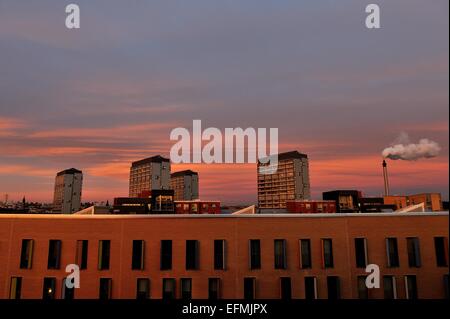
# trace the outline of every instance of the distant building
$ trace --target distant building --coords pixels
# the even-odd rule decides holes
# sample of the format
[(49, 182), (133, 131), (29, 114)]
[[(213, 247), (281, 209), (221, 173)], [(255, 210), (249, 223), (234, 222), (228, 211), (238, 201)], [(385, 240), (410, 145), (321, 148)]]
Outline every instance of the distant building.
[(173, 190), (153, 190), (151, 191), (144, 191), (139, 194), (139, 197), (123, 197), (115, 198), (112, 212), (115, 214), (174, 214), (174, 202), (173, 200), (174, 194)]
[(422, 203), (424, 203), (425, 209), (427, 211), (443, 211), (443, 204), (440, 193), (422, 193), (420, 194), (407, 195), (387, 196), (384, 197), (384, 204), (391, 204), (396, 205), (396, 208), (399, 209), (405, 208), (406, 206), (415, 205)]
[(443, 209), (442, 201), (440, 193), (422, 193), (420, 194), (409, 195), (408, 197), (410, 206), (411, 205), (416, 205), (414, 204), (424, 203), (425, 205), (425, 210), (428, 211), (442, 211)]
[(299, 153), (297, 150), (289, 152), (278, 154), (278, 170), (273, 174), (264, 174), (260, 172), (260, 168), (265, 170), (270, 164), (264, 164), (259, 161), (257, 167), (258, 171), (258, 205), (259, 209), (286, 209), (286, 200), (305, 200), (310, 199), (310, 192), (309, 169), (308, 158), (306, 154)]
[(170, 189), (170, 160), (158, 155), (148, 158), (133, 162), (130, 169), (129, 188), (129, 197), (137, 197), (143, 191)]
[(359, 198), (358, 203), (359, 211), (362, 213), (384, 212), (392, 212), (396, 210), (397, 206), (394, 204), (385, 204), (384, 202), (384, 198), (382, 197), (361, 197), (363, 198)]
[(356, 190), (336, 190), (323, 193), (323, 200), (332, 200), (336, 202), (336, 208), (337, 213), (354, 213), (359, 212), (359, 200), (362, 196), (361, 192)]
[(65, 214), (71, 214), (76, 212), (80, 210), (81, 203), (82, 187), (83, 176), (82, 171), (73, 168), (58, 172), (55, 180), (54, 195), (53, 208), (54, 212)]
[(336, 213), (336, 202), (333, 200), (290, 200), (286, 202), (286, 204), (288, 213)]
[(193, 200), (191, 201), (184, 200), (180, 201), (175, 201), (175, 213), (178, 214), (220, 214), (221, 212), (220, 201), (215, 201)]
[(199, 198), (199, 180), (198, 173), (191, 170), (186, 170), (177, 172), (171, 174), (170, 186), (174, 191), (174, 197), (176, 201), (183, 200), (194, 200)]
[(394, 205), (396, 206), (396, 210), (405, 208), (405, 207), (409, 206), (409, 201), (407, 196), (391, 195), (389, 196), (384, 196), (384, 204), (390, 205)]

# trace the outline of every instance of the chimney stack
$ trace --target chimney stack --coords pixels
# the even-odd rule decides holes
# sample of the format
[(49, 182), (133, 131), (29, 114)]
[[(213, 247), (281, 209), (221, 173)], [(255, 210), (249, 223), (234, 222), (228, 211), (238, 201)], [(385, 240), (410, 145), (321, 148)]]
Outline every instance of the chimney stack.
[(383, 169), (384, 185), (384, 194), (385, 196), (389, 196), (389, 182), (387, 168), (387, 164), (385, 160), (383, 160), (382, 165)]

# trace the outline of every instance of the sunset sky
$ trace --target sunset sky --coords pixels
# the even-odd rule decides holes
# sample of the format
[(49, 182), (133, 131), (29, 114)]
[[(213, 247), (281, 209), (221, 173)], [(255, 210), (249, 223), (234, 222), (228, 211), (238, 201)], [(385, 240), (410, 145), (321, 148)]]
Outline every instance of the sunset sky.
[[(439, 192), (448, 200), (449, 147), (449, 85), (448, 0), (413, 0), (377, 1), (381, 8), (381, 30), (365, 29), (365, 7), (370, 1), (231, 0), (223, 1), (197, 0), (115, 1), (111, 0), (35, 1), (0, 0), (0, 201), (7, 192), (12, 200), (52, 201), (55, 173), (74, 166), (84, 172), (83, 201), (105, 201), (120, 196), (127, 196), (129, 167), (132, 161), (159, 154), (168, 156), (173, 142), (169, 138), (170, 131), (178, 126), (190, 129), (194, 119), (201, 119), (203, 127), (255, 127), (278, 127), (280, 151), (298, 150), (309, 155), (312, 198), (321, 198), (322, 191), (345, 188), (361, 190), (366, 196), (382, 195), (381, 151), (388, 146), (403, 132), (408, 133), (412, 141), (428, 138), (439, 143), (442, 149), (437, 158), (413, 161), (389, 161), (391, 192), (397, 194), (424, 192)], [(256, 199), (256, 164), (251, 164), (173, 165), (172, 171), (188, 168), (199, 172), (201, 199), (220, 199), (225, 203), (254, 203)], [(81, 11), (81, 30), (65, 29), (65, 6), (70, 2), (79, 4)]]

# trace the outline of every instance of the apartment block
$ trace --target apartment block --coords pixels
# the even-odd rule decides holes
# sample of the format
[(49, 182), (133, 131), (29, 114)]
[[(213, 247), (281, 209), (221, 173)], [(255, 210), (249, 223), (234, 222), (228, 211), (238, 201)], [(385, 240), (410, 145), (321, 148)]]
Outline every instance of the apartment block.
[(177, 172), (171, 174), (170, 186), (174, 191), (175, 200), (179, 201), (184, 200), (194, 200), (199, 198), (199, 178), (198, 173), (191, 170), (185, 170)]
[(82, 171), (73, 168), (67, 169), (57, 173), (55, 180), (54, 192), (53, 209), (54, 213), (70, 214), (74, 213), (80, 210), (81, 204), (82, 189), (83, 177)]
[(133, 162), (130, 169), (129, 188), (129, 197), (138, 197), (144, 191), (159, 190), (170, 189), (170, 172), (171, 168), (170, 164), (170, 160), (158, 155), (148, 158)]
[[(448, 298), (448, 212), (421, 213), (322, 214), (182, 215), (30, 215), (0, 214), (0, 265), (0, 298), (25, 299), (174, 299), (292, 299), (421, 299), (426, 298), (437, 299)], [(75, 263), (80, 266), (81, 288), (70, 289), (65, 286), (66, 265)], [(368, 289), (363, 283), (367, 275), (365, 266), (376, 263), (380, 270), (380, 288)]]
[(272, 163), (266, 164), (259, 161), (257, 167), (258, 171), (258, 207), (261, 209), (286, 209), (286, 200), (306, 200), (310, 199), (310, 192), (309, 169), (308, 158), (306, 154), (299, 153), (297, 150), (289, 152), (278, 154), (278, 164), (276, 172), (272, 174), (263, 174), (274, 165)]

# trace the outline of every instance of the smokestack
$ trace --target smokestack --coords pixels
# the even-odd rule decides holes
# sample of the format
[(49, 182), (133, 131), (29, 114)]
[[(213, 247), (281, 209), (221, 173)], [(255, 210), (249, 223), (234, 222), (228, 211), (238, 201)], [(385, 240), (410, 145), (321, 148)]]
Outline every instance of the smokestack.
[(389, 182), (387, 168), (387, 164), (385, 160), (383, 160), (382, 165), (383, 169), (384, 185), (384, 192), (385, 196), (389, 196)]

